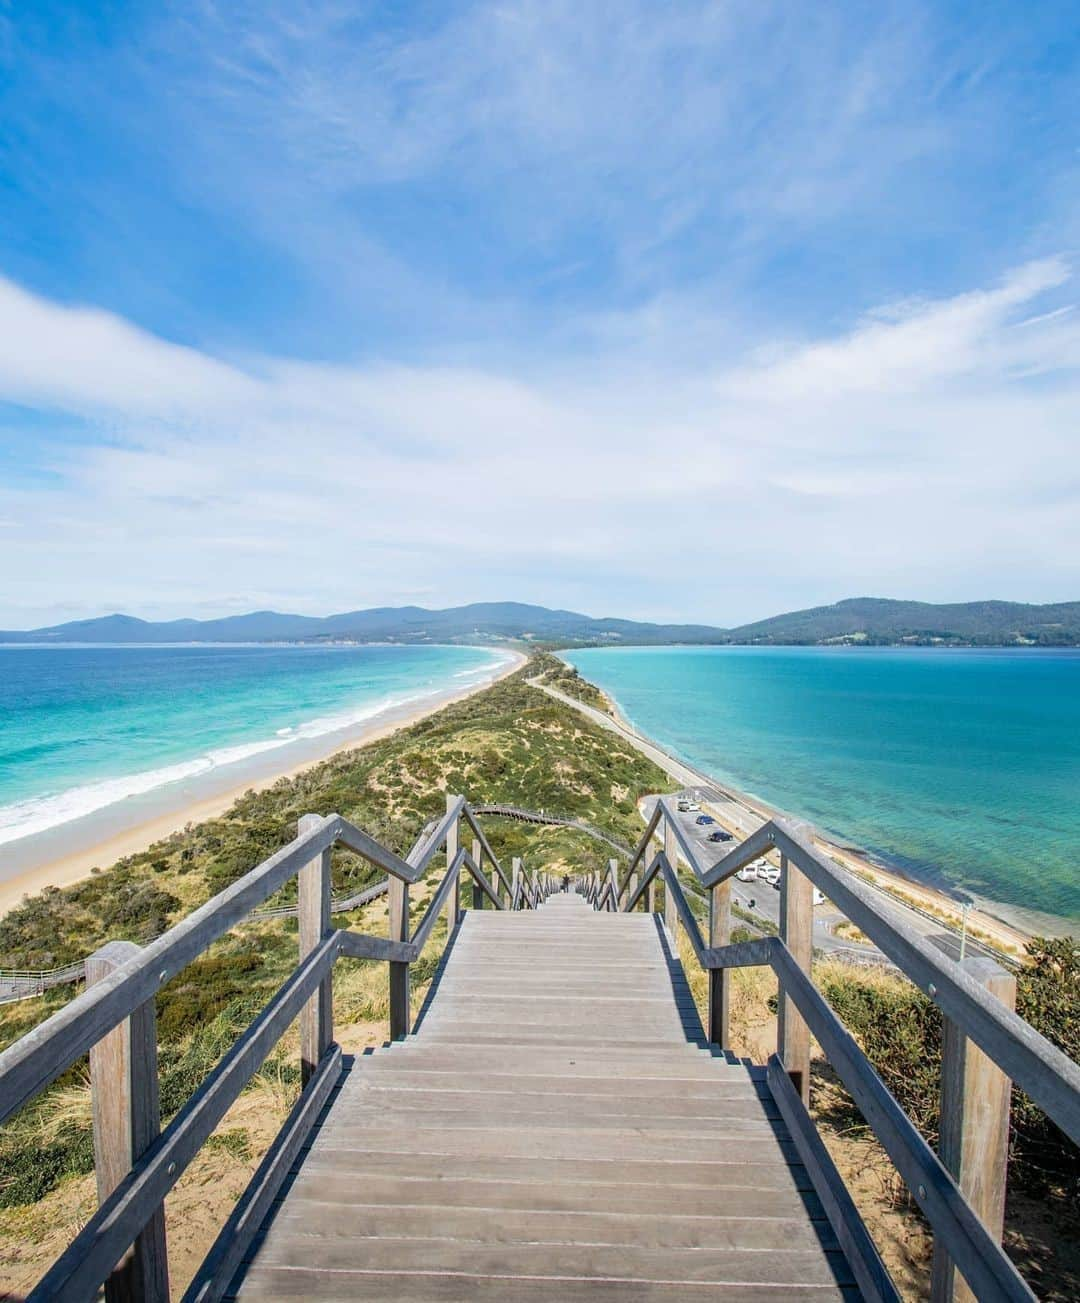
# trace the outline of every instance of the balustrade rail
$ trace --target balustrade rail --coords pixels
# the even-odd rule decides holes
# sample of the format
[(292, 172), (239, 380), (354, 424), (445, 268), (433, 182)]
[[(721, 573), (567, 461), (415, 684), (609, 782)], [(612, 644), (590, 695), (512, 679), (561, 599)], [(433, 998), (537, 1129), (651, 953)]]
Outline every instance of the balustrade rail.
[[(729, 1048), (729, 976), (733, 968), (765, 964), (777, 975), (780, 994), (777, 1053), (769, 1061), (769, 1083), (805, 1163), (811, 1168), (816, 1130), (809, 1114), (811, 1035), (815, 1038), (927, 1217), (935, 1236), (932, 1298), (1027, 1299), (1035, 1297), (1001, 1247), (1011, 1082), (1025, 1091), (1074, 1142), (1080, 1144), (1080, 1067), (1014, 1012), (1015, 977), (986, 958), (955, 962), (917, 934), (854, 875), (818, 851), (803, 828), (774, 818), (711, 865), (703, 865), (667, 798), (659, 800), (619, 882), (614, 861), (605, 873), (579, 879), (579, 888), (597, 910), (633, 910), (643, 902), (654, 912), (657, 883), (664, 885), (664, 921), (675, 944), (680, 924), (708, 980), (709, 1041)], [(945, 1020), (942, 1081), (942, 1154), (932, 1151), (811, 980), (813, 887), (821, 891), (876, 944), (894, 965), (939, 1005)], [(780, 936), (730, 943), (730, 882), (739, 869), (773, 849), (781, 855)], [(678, 874), (680, 860), (709, 897), (708, 940), (704, 937)], [(882, 1296), (877, 1260), (845, 1242), (864, 1294)], [(834, 1228), (842, 1240), (849, 1220), (834, 1205)]]
[[(90, 1055), (99, 1208), (28, 1296), (33, 1301), (94, 1299), (103, 1283), (109, 1303), (135, 1299), (163, 1303), (170, 1297), (163, 1205), (165, 1198), (291, 1023), (299, 1017), (302, 1088), (296, 1104), (184, 1297), (202, 1303), (221, 1297), (342, 1071), (341, 1053), (333, 1038), (332, 971), (340, 957), (388, 963), (391, 1040), (403, 1039), (410, 1030), (409, 974), (444, 911), (450, 937), (461, 918), (460, 883), (463, 872), (474, 881), (474, 908), (486, 900), (496, 909), (534, 909), (556, 885), (545, 873), (527, 872), (516, 859), (509, 879), (467, 801), (451, 795), (443, 818), (427, 828), (404, 859), (341, 816), (304, 816), (295, 839), (147, 946), (112, 941), (86, 961), (87, 989), (0, 1055), (0, 1123), (11, 1117), (84, 1055)], [(298, 877), (299, 962), (271, 1000), (164, 1130), (160, 1129), (154, 1000), (160, 988), (294, 876)], [(390, 926), (387, 938), (334, 928), (331, 923), (331, 850), (337, 844), (348, 848), (387, 874)], [(421, 880), (437, 854), (445, 852), (445, 872), (421, 919), (410, 932), (409, 887)], [(474, 835), (471, 850), (460, 845), (463, 826)]]

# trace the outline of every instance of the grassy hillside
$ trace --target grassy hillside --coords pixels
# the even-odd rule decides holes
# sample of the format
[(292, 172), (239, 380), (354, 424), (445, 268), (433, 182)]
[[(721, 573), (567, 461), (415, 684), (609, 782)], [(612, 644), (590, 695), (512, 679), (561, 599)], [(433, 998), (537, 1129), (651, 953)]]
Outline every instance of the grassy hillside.
[[(670, 789), (666, 776), (640, 754), (524, 682), (535, 666), (378, 743), (339, 755), (265, 791), (244, 796), (223, 816), (194, 826), (67, 889), (45, 891), (0, 920), (0, 967), (45, 968), (76, 961), (112, 937), (144, 941), (191, 911), (295, 835), (297, 817), (306, 812), (342, 813), (403, 854), (427, 821), (444, 810), (446, 791), (463, 792), (476, 802), (503, 802), (581, 817), (626, 841), (640, 833), (635, 800), (645, 792)], [(158, 999), (163, 1109), (167, 1117), (178, 1109), (296, 961), (295, 921), (269, 920), (239, 926), (162, 990)], [(32, 1204), (66, 1179), (92, 1170), (85, 1067), (79, 1065), (0, 1133), (0, 1208)], [(572, 830), (487, 820), (490, 839), (501, 859), (521, 854), (528, 865), (570, 863), (602, 868), (607, 849)], [(381, 1040), (385, 1006), (385, 965), (338, 964), (339, 1022), (353, 1015)], [(70, 998), (71, 988), (59, 988), (38, 999), (0, 1007), (0, 1045), (8, 1044)], [(358, 856), (337, 849), (333, 862), (335, 892), (366, 885), (377, 876)], [(385, 905), (376, 905), (361, 915), (337, 915), (337, 925), (385, 928)], [(282, 1058), (274, 1070), (288, 1085), (295, 1081), (295, 1063)], [(415, 972), (418, 999), (435, 960)], [(420, 908), (430, 887), (412, 893)], [(294, 882), (278, 898), (296, 898)]]

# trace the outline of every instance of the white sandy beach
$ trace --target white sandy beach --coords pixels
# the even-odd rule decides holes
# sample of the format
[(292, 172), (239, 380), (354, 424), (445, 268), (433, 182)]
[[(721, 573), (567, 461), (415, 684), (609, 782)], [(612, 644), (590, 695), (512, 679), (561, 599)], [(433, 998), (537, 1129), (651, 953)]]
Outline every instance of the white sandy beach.
[(375, 741), (432, 714), (455, 701), (471, 696), (519, 669), (528, 660), (522, 653), (507, 650), (508, 662), (464, 688), (448, 689), (420, 701), (389, 708), (357, 726), (311, 739), (216, 770), (207, 775), (181, 781), (140, 796), (126, 798), (102, 810), (0, 847), (0, 916), (24, 899), (49, 887), (65, 887), (88, 876), (95, 867), (106, 868), (122, 856), (135, 853), (191, 823), (220, 815), (247, 791), (264, 789), (334, 755)]

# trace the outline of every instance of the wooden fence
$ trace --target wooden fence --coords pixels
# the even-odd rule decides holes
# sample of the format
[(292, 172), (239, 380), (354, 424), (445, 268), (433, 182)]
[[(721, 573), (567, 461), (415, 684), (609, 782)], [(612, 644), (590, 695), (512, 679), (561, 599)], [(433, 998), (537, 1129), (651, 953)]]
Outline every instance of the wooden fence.
[[(728, 1049), (730, 974), (737, 967), (766, 965), (776, 973), (780, 994), (777, 1051), (769, 1063), (769, 1082), (806, 1165), (813, 1166), (816, 1130), (809, 1114), (811, 1035), (815, 1038), (924, 1213), (934, 1233), (933, 1298), (1028, 1299), (1034, 1297), (1001, 1246), (1011, 1083), (1015, 1082), (1072, 1140), (1080, 1145), (1080, 1067), (1014, 1012), (1015, 976), (984, 957), (955, 962), (914, 931), (867, 886), (818, 850), (803, 827), (774, 818), (711, 865), (703, 865), (668, 799), (659, 800), (621, 880), (616, 862), (580, 881), (580, 888), (599, 910), (655, 909), (657, 883), (664, 885), (664, 920), (674, 943), (682, 926), (698, 962), (708, 975), (708, 1035), (711, 1042)], [(940, 1006), (944, 1019), (940, 1154), (934, 1154), (811, 980), (813, 887), (824, 893), (906, 976)], [(736, 871), (773, 849), (781, 855), (780, 935), (731, 944), (730, 883)], [(681, 862), (709, 895), (708, 938), (704, 937), (678, 877)], [(877, 1296), (882, 1283), (869, 1277), (858, 1279), (864, 1292)], [(833, 1224), (843, 1244), (846, 1219), (839, 1214)], [(845, 1242), (858, 1276), (858, 1247)]]
[[(450, 796), (444, 817), (426, 831), (404, 859), (340, 816), (304, 816), (292, 841), (145, 948), (130, 942), (110, 942), (86, 961), (87, 989), (0, 1055), (0, 1123), (13, 1115), (87, 1053), (90, 1057), (95, 1156), (100, 1207), (29, 1295), (32, 1301), (93, 1299), (104, 1282), (108, 1303), (137, 1299), (165, 1303), (169, 1295), (164, 1199), (293, 1021), (299, 1018), (302, 1086), (299, 1098), (184, 1297), (192, 1303), (220, 1298), (341, 1073), (341, 1053), (333, 1038), (331, 970), (341, 957), (388, 963), (391, 1039), (403, 1039), (409, 1032), (409, 974), (444, 911), (450, 935), (460, 919), (461, 874), (474, 881), (474, 906), (486, 899), (494, 909), (534, 908), (554, 885), (544, 874), (526, 872), (517, 859), (508, 878), (470, 806), (461, 796)], [(160, 988), (294, 876), (298, 877), (299, 955), (294, 971), (194, 1094), (162, 1131), (159, 1117), (155, 999)], [(363, 935), (331, 926), (331, 851), (342, 844), (388, 874), (390, 936)], [(445, 853), (443, 877), (422, 917), (411, 927), (408, 888), (421, 880), (440, 851)], [(472, 849), (460, 845), (463, 827), (472, 834)]]

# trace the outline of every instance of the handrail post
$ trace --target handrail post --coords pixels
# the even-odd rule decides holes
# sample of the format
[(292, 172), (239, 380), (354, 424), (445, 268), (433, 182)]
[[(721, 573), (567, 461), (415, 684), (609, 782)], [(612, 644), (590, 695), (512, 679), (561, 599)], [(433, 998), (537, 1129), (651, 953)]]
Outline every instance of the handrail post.
[[(939, 1153), (942, 1162), (956, 1180), (966, 1200), (998, 1244), (1002, 1239), (1006, 1187), (1011, 1081), (951, 1018), (943, 1017), (942, 1066)], [(976, 1297), (957, 1270), (943, 1244), (935, 1238), (930, 1299), (935, 1303), (968, 1302)], [(1012, 1011), (1015, 1007), (1016, 977), (988, 958), (974, 957), (960, 961), (965, 972)]]
[[(708, 1038), (711, 1043), (725, 1049), (730, 1046), (730, 995), (731, 981), (729, 969), (708, 969), (709, 997)], [(711, 947), (721, 947), (730, 944), (731, 924), (731, 878), (713, 887), (710, 892), (709, 943)]]
[[(673, 952), (677, 950), (678, 942), (679, 917), (675, 894), (665, 881), (665, 924), (671, 937)], [(678, 846), (675, 828), (670, 817), (666, 817), (664, 823), (664, 853), (673, 875), (677, 878)]]
[[(109, 1196), (160, 1133), (160, 1116), (155, 1005), (152, 997), (98, 1041), (90, 1050), (90, 1065), (94, 1153), (99, 1205)], [(163, 1205), (158, 1205), (131, 1247), (105, 1282), (106, 1303), (169, 1303), (169, 1288), (166, 1234)], [(85, 969), (88, 988), (141, 952), (134, 942), (114, 941), (104, 945), (86, 960)]]
[[(391, 1041), (405, 1040), (409, 1034), (411, 1021), (410, 1000), (410, 963), (390, 961), (388, 965), (389, 975), (389, 1031)], [(389, 880), (389, 936), (391, 940), (408, 942), (410, 938), (410, 928), (409, 883), (392, 875)]]
[(618, 912), (620, 908), (620, 902), (618, 892), (618, 860), (615, 858), (610, 858), (608, 862), (608, 881), (612, 886), (609, 910), (613, 912)]
[[(780, 936), (798, 966), (809, 976), (812, 962), (813, 896), (812, 883), (785, 855), (781, 855)], [(809, 1107), (810, 1091), (810, 1035), (809, 1028), (793, 1001), (786, 993), (781, 985), (779, 996), (778, 1029), (778, 1054), (805, 1106)]]
[[(453, 933), (460, 916), (460, 871), (453, 874), (453, 881), (448, 894), (445, 908), (446, 912), (447, 930), (448, 937)], [(448, 869), (452, 866), (459, 849), (459, 820), (455, 820), (447, 830), (446, 843), (446, 860)], [(456, 802), (456, 797), (448, 793), (446, 799), (448, 813)]]
[(522, 863), (520, 857), (512, 857), (512, 891), (511, 908), (518, 908), (522, 867)]
[[(472, 909), (481, 910), (484, 904), (484, 894), (479, 882), (474, 876), (472, 887)], [(474, 838), (472, 842), (472, 859), (478, 869), (482, 869), (482, 859), (481, 844), (479, 838)]]
[[(329, 847), (298, 870), (298, 885), (299, 954), (301, 961), (317, 948), (331, 929), (331, 851)], [(299, 1022), (300, 1032), (301, 1081), (305, 1084), (312, 1077), (333, 1040), (332, 975), (328, 973), (302, 1009)], [(316, 829), (323, 822), (318, 814), (303, 815), (298, 822), (298, 832), (301, 836)]]

